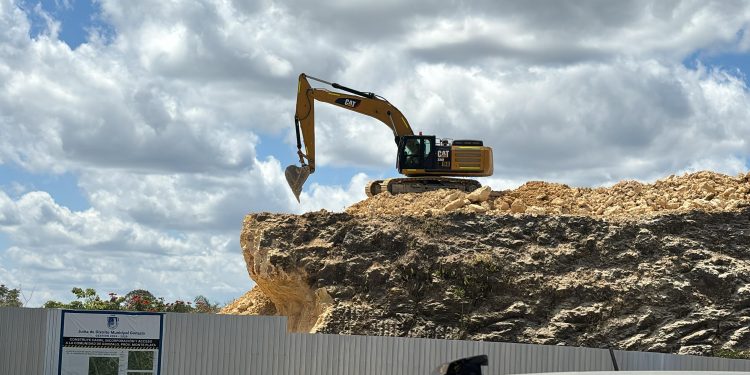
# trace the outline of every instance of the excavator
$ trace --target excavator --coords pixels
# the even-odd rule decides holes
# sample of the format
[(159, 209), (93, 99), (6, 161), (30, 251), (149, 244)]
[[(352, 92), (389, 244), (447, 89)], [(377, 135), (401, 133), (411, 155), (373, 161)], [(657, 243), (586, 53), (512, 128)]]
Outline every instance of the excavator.
[[(315, 139), (314, 102), (319, 101), (375, 118), (384, 124), (392, 131), (398, 151), (396, 165), (398, 172), (407, 177), (370, 181), (365, 188), (365, 192), (368, 197), (387, 191), (393, 194), (423, 192), (441, 189), (454, 189), (470, 192), (482, 186), (479, 182), (471, 179), (454, 177), (480, 177), (491, 176), (493, 172), (493, 160), (492, 149), (479, 140), (453, 140), (420, 133), (416, 136), (403, 113), (382, 97), (371, 92), (364, 92), (303, 74), (299, 76), (295, 118), (294, 119), (297, 144), (297, 152), (301, 166), (291, 165), (286, 168), (284, 176), (298, 201), (303, 186), (309, 175), (315, 171)], [(342, 91), (331, 91), (327, 89), (310, 87), (310, 79)], [(304, 141), (304, 152), (301, 150)]]

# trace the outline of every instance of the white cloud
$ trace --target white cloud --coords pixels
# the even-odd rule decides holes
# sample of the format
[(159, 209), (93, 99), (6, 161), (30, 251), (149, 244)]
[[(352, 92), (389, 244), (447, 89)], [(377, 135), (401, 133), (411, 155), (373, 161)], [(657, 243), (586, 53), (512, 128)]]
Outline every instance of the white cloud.
[[(127, 248), (133, 251), (147, 253), (156, 252), (175, 253), (186, 250), (186, 245), (162, 236), (158, 232), (135, 223), (126, 222), (115, 217), (106, 217), (93, 208), (83, 211), (73, 211), (56, 203), (47, 192), (34, 191), (25, 194), (15, 201), (10, 200), (5, 193), (0, 192), (0, 197), (4, 201), (2, 215), (16, 219), (7, 220), (2, 229), (19, 245), (35, 247), (42, 247), (52, 245), (62, 247), (74, 246), (89, 247), (97, 247), (105, 244), (120, 248)], [(120, 243), (112, 242), (115, 237)]]
[[(329, 166), (345, 166), (359, 168), (365, 167), (378, 168), (385, 170), (394, 169), (397, 149), (393, 134), (389, 127), (377, 120), (362, 115), (346, 113), (342, 114), (324, 110), (316, 114), (316, 168), (325, 168)], [(320, 104), (321, 109), (328, 104)]]
[(523, 2), (475, 2), (468, 7), (437, 16), (422, 17), (415, 23), (414, 32), (407, 35), (412, 50), (420, 57), (433, 62), (449, 62), (468, 63), (491, 59), (505, 62), (507, 68), (521, 64), (566, 64), (589, 61), (607, 61), (617, 56), (640, 56), (648, 58), (656, 57), (677, 60), (698, 49), (733, 40), (738, 29), (745, 27), (750, 12), (746, 4), (739, 1), (721, 2), (686, 1), (635, 1), (607, 4), (600, 2), (564, 2), (527, 1)]
[[(657, 174), (669, 174), (696, 159), (724, 160), (728, 155), (749, 155), (750, 147), (745, 141), (750, 130), (744, 123), (749, 113), (750, 96), (743, 81), (720, 71), (706, 70), (692, 71), (681, 66), (667, 65), (653, 61), (624, 61), (608, 64), (597, 63), (560, 67), (538, 67), (529, 72), (485, 73), (478, 69), (449, 66), (424, 65), (418, 68), (416, 79), (403, 83), (402, 90), (408, 93), (404, 107), (420, 109), (411, 116), (412, 127), (431, 122), (431, 133), (449, 137), (482, 139), (494, 148), (496, 177), (508, 179), (554, 179), (578, 185), (597, 184), (612, 178), (639, 178)], [(439, 87), (452, 87), (444, 91)]]
[(254, 168), (231, 173), (197, 174), (135, 174), (124, 172), (85, 172), (80, 179), (81, 186), (95, 209), (117, 217), (124, 217), (154, 228), (197, 231), (217, 231), (236, 230), (244, 215), (250, 212), (263, 211), (279, 212), (288, 211), (296, 204), (283, 176), (282, 168), (277, 160), (270, 158), (265, 161), (254, 161)]
[(1, 191), (0, 192), (0, 225), (9, 227), (17, 225), (20, 221), (20, 216), (18, 211), (15, 206), (14, 202), (12, 200), (8, 195)]
[(350, 205), (366, 198), (365, 191), (365, 185), (372, 179), (363, 173), (358, 173), (351, 178), (347, 187), (321, 185), (317, 183), (311, 184), (308, 191), (304, 191), (300, 197), (300, 205), (296, 211), (299, 213), (315, 211), (322, 209), (333, 211), (340, 212)]
[[(0, 191), (0, 217), (15, 217), (15, 220), (0, 221), (0, 230), (8, 234), (15, 244), (0, 254), (0, 263), (4, 265), (0, 275), (13, 275), (7, 283), (42, 291), (35, 295), (32, 305), (38, 305), (49, 298), (72, 299), (69, 290), (76, 286), (96, 286), (102, 294), (113, 290), (121, 294), (136, 288), (146, 288), (159, 295), (169, 298), (192, 298), (195, 294), (202, 293), (228, 299), (243, 292), (251, 286), (244, 269), (235, 234), (201, 232), (171, 235), (134, 222), (124, 221), (114, 216), (108, 216), (92, 208), (85, 211), (72, 211), (59, 205), (45, 192), (30, 192), (14, 201)], [(188, 276), (191, 280), (190, 285), (183, 282)]]

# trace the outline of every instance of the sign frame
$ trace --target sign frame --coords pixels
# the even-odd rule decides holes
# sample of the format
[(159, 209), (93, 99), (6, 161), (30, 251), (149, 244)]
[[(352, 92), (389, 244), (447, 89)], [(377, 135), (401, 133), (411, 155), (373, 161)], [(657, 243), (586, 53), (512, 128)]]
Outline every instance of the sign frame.
[[(159, 316), (159, 334), (158, 357), (155, 370), (154, 375), (161, 375), (161, 366), (163, 354), (164, 324), (164, 317), (165, 313), (159, 312), (122, 311), (116, 310), (85, 310), (61, 309), (60, 338), (58, 347), (59, 351), (58, 356), (58, 366), (57, 375), (62, 375), (64, 340), (65, 342), (65, 315), (73, 313), (78, 314), (107, 315), (125, 315), (148, 316)], [(109, 319), (107, 324), (110, 324)]]

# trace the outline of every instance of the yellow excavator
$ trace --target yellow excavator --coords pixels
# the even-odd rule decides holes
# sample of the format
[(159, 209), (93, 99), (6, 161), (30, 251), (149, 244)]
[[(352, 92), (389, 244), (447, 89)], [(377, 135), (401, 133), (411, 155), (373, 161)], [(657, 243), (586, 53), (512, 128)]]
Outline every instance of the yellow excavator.
[[(469, 192), (482, 186), (478, 181), (464, 178), (452, 178), (448, 176), (463, 177), (481, 177), (493, 175), (493, 160), (492, 149), (483, 145), (481, 140), (462, 140), (440, 139), (433, 135), (415, 135), (405, 116), (384, 98), (370, 92), (364, 92), (303, 74), (299, 76), (295, 118), (295, 125), (298, 154), (301, 166), (291, 165), (286, 168), (285, 175), (288, 183), (298, 201), (303, 186), (309, 175), (315, 171), (315, 144), (314, 101), (320, 101), (375, 118), (385, 124), (393, 133), (397, 147), (397, 168), (399, 173), (408, 177), (370, 181), (364, 189), (368, 197), (387, 191), (393, 194), (430, 191), (440, 189), (456, 189)], [(311, 87), (308, 79), (328, 85), (343, 92)]]

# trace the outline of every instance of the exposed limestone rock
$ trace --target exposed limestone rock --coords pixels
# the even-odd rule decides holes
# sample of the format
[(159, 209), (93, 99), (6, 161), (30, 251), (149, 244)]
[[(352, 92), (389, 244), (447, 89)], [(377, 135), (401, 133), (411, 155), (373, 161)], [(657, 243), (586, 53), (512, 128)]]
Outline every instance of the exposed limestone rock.
[(491, 187), (487, 186), (484, 186), (477, 189), (470, 193), (465, 197), (473, 203), (480, 203), (488, 200), (490, 196), (491, 192)]
[(510, 207), (511, 212), (516, 213), (522, 213), (526, 211), (527, 207), (523, 200), (519, 198), (514, 200)]
[(465, 199), (461, 198), (456, 198), (458, 199), (453, 200), (443, 207), (443, 210), (447, 212), (452, 211), (453, 211), (464, 206), (465, 204)]
[[(341, 213), (319, 212), (296, 215), (260, 213), (246, 216), (240, 240), (250, 276), (257, 287), (225, 308), (224, 313), (275, 314), (289, 316), (290, 331), (442, 338), (571, 345), (709, 355), (720, 349), (750, 350), (750, 210), (748, 197), (750, 174), (731, 177), (706, 171), (678, 177), (672, 176), (649, 185), (627, 180), (609, 188), (589, 189), (532, 181), (512, 191), (495, 192), (485, 201), (472, 203), (470, 194), (453, 191), (377, 196), (358, 203)], [(516, 210), (523, 204), (523, 214), (510, 214)]]
[(276, 315), (277, 311), (275, 305), (257, 286), (240, 297), (231, 302), (222, 308), (221, 314), (242, 315)]
[(621, 349), (669, 352), (706, 353), (720, 348), (739, 350), (750, 349), (750, 230), (750, 207), (739, 211), (715, 213), (698, 212), (623, 222), (609, 222), (581, 216), (499, 216), (457, 212), (436, 217), (393, 217), (388, 220), (374, 220), (341, 213), (318, 212), (301, 215), (251, 214), (245, 222), (242, 241), (254, 281), (273, 303), (278, 314), (290, 316), (291, 331), (449, 338), (592, 346), (612, 345)]
[(501, 200), (499, 204), (496, 203), (495, 205), (499, 211), (504, 212), (510, 210), (510, 206), (506, 201), (502, 200)]
[[(332, 298), (324, 288), (312, 288), (309, 284), (305, 270), (286, 267), (287, 265), (272, 262), (272, 258), (267, 247), (263, 246), (265, 232), (263, 222), (266, 218), (249, 215), (244, 220), (241, 238), (242, 251), (250, 276), (256, 283), (260, 293), (272, 302), (278, 315), (287, 316), (288, 330), (295, 332), (315, 332), (320, 323), (324, 321), (333, 303)], [(314, 241), (305, 245), (302, 249), (331, 247), (329, 243)], [(326, 215), (326, 211), (322, 210), (317, 214)], [(243, 302), (234, 301), (239, 305)]]
[(469, 211), (475, 213), (483, 213), (487, 211), (488, 210), (484, 207), (480, 205), (474, 204), (470, 204), (466, 206)]

